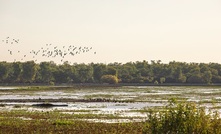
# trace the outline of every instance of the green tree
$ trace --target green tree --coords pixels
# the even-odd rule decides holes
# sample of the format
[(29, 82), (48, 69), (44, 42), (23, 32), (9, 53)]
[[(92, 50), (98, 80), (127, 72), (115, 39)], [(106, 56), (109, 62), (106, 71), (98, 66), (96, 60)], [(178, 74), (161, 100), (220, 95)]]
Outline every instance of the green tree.
[(90, 65), (82, 64), (80, 64), (74, 67), (76, 67), (76, 81), (82, 83), (88, 83), (93, 82), (93, 67)]
[(52, 82), (54, 78), (53, 75), (53, 71), (52, 73), (54, 66), (56, 66), (54, 62), (41, 62), (39, 66), (40, 67), (39, 71), (40, 79), (41, 82), (48, 83)]
[(37, 66), (34, 61), (28, 61), (23, 63), (22, 64), (22, 75), (21, 75), (22, 77), (22, 81), (25, 82), (32, 82), (36, 79), (35, 78), (37, 71)]
[(22, 64), (19, 62), (13, 62), (12, 65), (13, 72), (11, 78), (12, 81), (15, 82), (19, 82), (20, 80), (20, 79), (22, 72)]
[(93, 64), (93, 75), (95, 82), (100, 82), (101, 81), (101, 77), (105, 74), (107, 68), (105, 64)]
[(54, 68), (53, 75), (56, 83), (70, 83), (78, 81), (76, 79), (75, 81), (76, 73), (75, 67), (70, 65), (66, 62), (65, 62), (61, 65), (57, 66), (57, 68)]
[(67, 81), (67, 82), (71, 83), (69, 82), (74, 82), (74, 80), (76, 77), (76, 71), (75, 67), (68, 64), (68, 62), (64, 62), (64, 64), (60, 66), (64, 73), (67, 78), (66, 77)]
[(116, 68), (109, 66), (108, 66), (105, 73), (107, 75), (113, 75), (117, 76), (118, 75), (117, 70)]
[(136, 77), (137, 70), (133, 63), (127, 63), (123, 65), (122, 65), (118, 72), (118, 76), (121, 82), (125, 83), (129, 83), (133, 81), (134, 77)]
[(202, 73), (201, 73), (199, 65), (197, 63), (194, 63), (190, 64), (190, 66), (191, 70), (189, 71), (188, 76), (189, 76), (187, 80), (188, 83), (204, 83), (203, 76), (202, 78)]
[(7, 79), (9, 72), (8, 64), (5, 62), (0, 62), (0, 82), (3, 82)]
[(64, 72), (59, 66), (57, 69), (53, 71), (53, 76), (55, 80), (55, 83), (67, 83), (68, 80), (67, 77)]
[(202, 75), (202, 79), (203, 79), (205, 83), (210, 84), (212, 79), (212, 75), (211, 71), (205, 71)]
[(194, 74), (190, 76), (187, 80), (188, 83), (204, 83), (203, 79), (201, 74)]

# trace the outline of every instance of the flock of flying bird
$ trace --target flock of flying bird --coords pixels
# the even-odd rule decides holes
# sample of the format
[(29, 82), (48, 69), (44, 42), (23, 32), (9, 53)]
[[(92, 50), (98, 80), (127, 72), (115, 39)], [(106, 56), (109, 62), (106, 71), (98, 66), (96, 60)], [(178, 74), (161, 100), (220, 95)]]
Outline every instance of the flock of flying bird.
[(8, 36), (5, 40), (3, 40), (1, 41), (6, 43), (6, 44), (10, 43), (11, 44), (15, 43), (19, 43), (19, 39), (14, 39), (10, 40)]
[[(66, 46), (62, 46), (62, 48), (58, 47), (60, 46), (55, 46), (51, 44), (47, 44), (37, 50), (32, 50), (28, 53), (30, 54), (23, 54), (21, 59), (19, 60), (23, 61), (27, 56), (31, 57), (36, 63), (37, 59), (36, 59), (38, 56), (50, 58), (51, 61), (51, 58), (59, 57), (61, 62), (65, 62), (65, 57), (70, 56), (74, 56), (82, 53), (86, 53), (93, 49), (91, 48), (93, 47), (81, 47), (83, 46), (78, 47), (73, 45)], [(17, 44), (19, 43), (19, 39), (12, 39), (9, 37), (8, 37), (4, 40), (2, 40), (2, 43), (9, 44)], [(19, 50), (15, 51), (10, 49), (8, 49), (8, 51), (11, 56), (15, 54), (16, 53), (21, 53), (21, 51)], [(15, 62), (18, 60), (14, 59), (14, 63)], [(93, 53), (96, 54), (96, 52)]]

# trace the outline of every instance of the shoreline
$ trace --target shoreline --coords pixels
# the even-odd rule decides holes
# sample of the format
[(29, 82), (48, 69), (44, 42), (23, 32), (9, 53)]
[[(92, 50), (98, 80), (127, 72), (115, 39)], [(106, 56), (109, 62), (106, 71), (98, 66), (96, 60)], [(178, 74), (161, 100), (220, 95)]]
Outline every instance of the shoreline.
[(100, 83), (64, 83), (52, 85), (43, 83), (0, 83), (0, 86), (31, 86), (41, 86), (58, 87), (115, 87), (132, 86), (221, 86), (221, 83), (202, 84), (190, 83), (164, 83), (160, 84), (148, 83), (120, 83), (116, 84)]

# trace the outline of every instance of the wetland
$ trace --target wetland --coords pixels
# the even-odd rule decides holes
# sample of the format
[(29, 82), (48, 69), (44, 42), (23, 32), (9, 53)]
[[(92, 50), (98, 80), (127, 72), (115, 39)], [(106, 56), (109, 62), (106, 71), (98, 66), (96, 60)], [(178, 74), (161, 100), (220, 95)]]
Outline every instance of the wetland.
[[(18, 87), (0, 87), (0, 124), (1, 132), (4, 133), (8, 130), (10, 134), (9, 128), (14, 127), (13, 131), (19, 132), (25, 129), (24, 133), (28, 133), (55, 132), (55, 130), (62, 132), (75, 133), (79, 132), (86, 133), (86, 127), (92, 127), (97, 131), (94, 133), (116, 133), (120, 132), (133, 133), (142, 133), (144, 128), (143, 124), (148, 118), (148, 114), (151, 110), (160, 111), (168, 105), (171, 98), (175, 98), (179, 103), (186, 102), (195, 103), (205, 108), (206, 113), (208, 113), (212, 110), (216, 111), (220, 114), (221, 106), (220, 104), (221, 86), (136, 86), (92, 87), (58, 86), (22, 86)], [(106, 129), (96, 129), (96, 126), (102, 126)], [(37, 126), (37, 128), (30, 130), (27, 128)], [(42, 124), (48, 125), (46, 127), (40, 126)], [(131, 126), (136, 126), (136, 128)]]

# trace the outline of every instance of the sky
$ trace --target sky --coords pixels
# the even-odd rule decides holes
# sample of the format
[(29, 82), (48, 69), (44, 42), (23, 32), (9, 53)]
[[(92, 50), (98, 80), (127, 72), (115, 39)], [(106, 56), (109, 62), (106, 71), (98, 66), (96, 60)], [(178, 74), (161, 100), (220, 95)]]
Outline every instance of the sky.
[[(211, 63), (209, 62), (221, 63), (221, 58), (220, 54), (221, 46), (221, 0), (126, 0), (0, 0), (0, 61), (6, 61), (10, 62), (17, 61), (21, 61), (36, 60), (36, 62), (49, 61), (53, 61), (59, 64), (66, 60), (72, 63), (110, 63), (117, 62), (121, 63), (141, 61), (161, 60), (164, 64), (173, 61), (186, 62)], [(47, 48), (52, 49), (56, 47), (65, 52), (70, 45), (77, 47), (77, 49), (85, 47), (91, 48), (89, 52), (73, 55), (67, 55), (63, 60), (60, 56), (54, 57), (45, 57), (39, 54), (34, 57), (32, 52)], [(49, 47), (45, 44), (53, 44)], [(62, 50), (65, 45), (66, 50)]]

